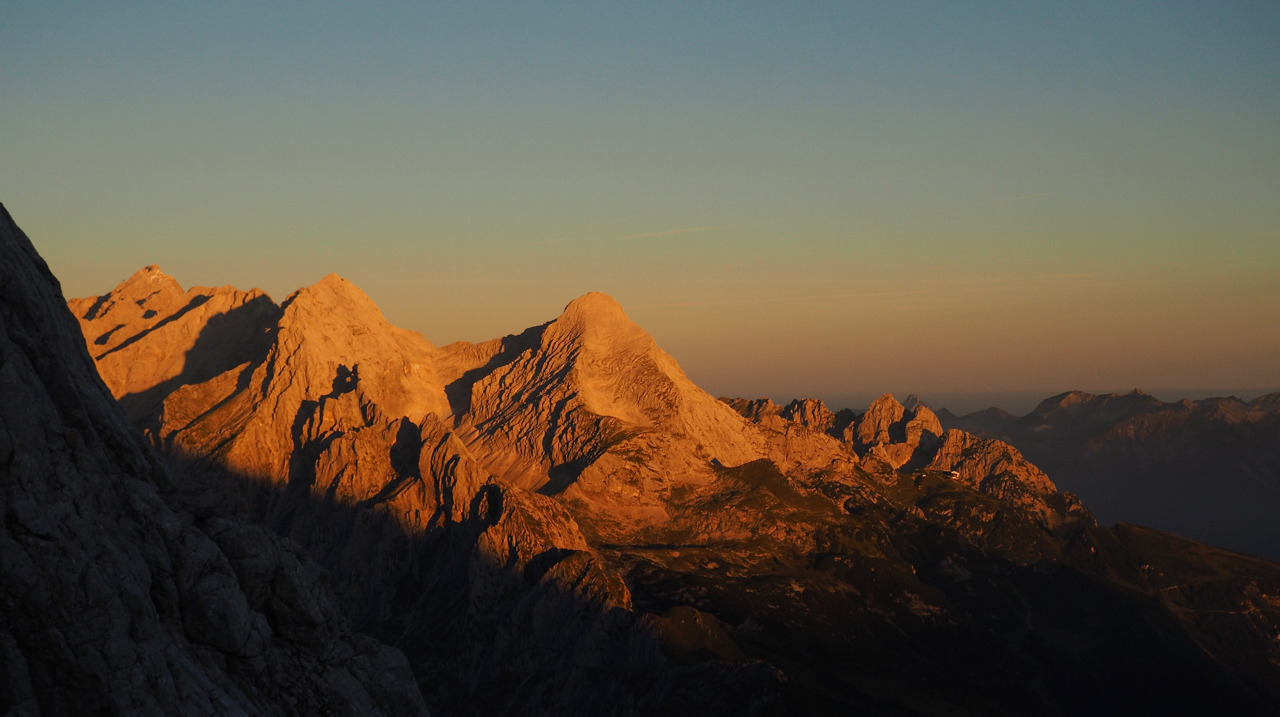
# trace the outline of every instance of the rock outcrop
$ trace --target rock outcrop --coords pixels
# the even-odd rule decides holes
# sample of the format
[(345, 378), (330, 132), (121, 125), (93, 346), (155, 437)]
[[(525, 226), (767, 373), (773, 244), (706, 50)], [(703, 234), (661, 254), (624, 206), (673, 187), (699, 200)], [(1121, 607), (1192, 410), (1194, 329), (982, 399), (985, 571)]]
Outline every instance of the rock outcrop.
[(158, 266), (145, 267), (104, 296), (70, 301), (68, 305), (79, 321), (89, 351), (105, 382), (133, 422), (151, 426), (164, 398), (179, 386), (207, 381), (230, 367), (246, 363), (265, 348), (268, 330), (279, 316), (279, 308), (260, 290), (244, 292), (228, 287), (213, 289), (198, 286), (184, 292), (175, 280), (161, 272)]
[(836, 420), (835, 414), (829, 410), (822, 401), (814, 399), (795, 399), (779, 412), (782, 418), (802, 425), (811, 430), (822, 433), (828, 432), (835, 426)]
[(831, 414), (830, 419), (824, 423), (826, 432), (838, 437), (860, 455), (874, 462), (898, 469), (909, 464), (919, 466), (924, 464), (937, 446), (943, 431), (937, 416), (913, 394), (910, 401), (912, 408), (908, 409), (890, 394), (884, 394), (873, 402), (863, 414)]
[[(838, 428), (837, 417), (816, 399), (795, 400), (783, 410), (768, 400), (721, 399), (758, 426), (766, 436), (771, 461), (798, 480), (819, 475), (828, 487), (837, 480), (856, 481), (857, 474), (890, 485), (898, 483), (904, 468), (918, 475), (946, 475), (944, 481), (996, 499), (982, 510), (969, 510), (975, 501), (967, 493), (955, 493), (944, 500), (934, 497), (914, 507), (923, 509), (920, 515), (950, 526), (986, 548), (1003, 551), (1009, 559), (1030, 562), (1057, 552), (1053, 534), (1064, 527), (1093, 523), (1093, 518), (1074, 495), (1059, 492), (1046, 475), (1008, 444), (998, 440), (982, 439), (958, 430), (944, 432), (936, 415), (916, 399), (910, 413), (888, 393), (875, 400), (866, 412), (852, 417), (844, 428)], [(1002, 548), (990, 540), (1001, 523), (1024, 522), (1038, 547), (1024, 550), (1010, 543)], [(808, 426), (824, 427), (828, 435), (818, 438)], [(842, 452), (833, 451), (835, 435), (843, 439)]]
[[(451, 367), (446, 376), (466, 383), (465, 404), (456, 406), (454, 420), (474, 452), (495, 475), (525, 488), (560, 496), (578, 506), (579, 517), (594, 535), (616, 537), (664, 522), (671, 517), (666, 507), (672, 492), (684, 486), (705, 485), (714, 480), (713, 463), (736, 465), (763, 457), (763, 441), (740, 416), (689, 381), (674, 360), (628, 318), (615, 300), (603, 294), (588, 294), (570, 303), (558, 319), (505, 343), (490, 343), (485, 351), (467, 343), (442, 347), (439, 362)], [(520, 353), (503, 349), (510, 344), (521, 345)]]
[[(0, 711), (16, 715), (102, 714), (267, 715), (275, 714), (426, 715), (426, 710), (402, 653), (349, 630), (318, 567), (263, 528), (215, 514), (192, 515), (173, 494), (169, 475), (100, 380), (75, 320), (63, 303), (60, 287), (27, 239), (0, 206), (0, 512)], [(151, 322), (150, 307), (190, 306), (173, 284), (157, 277), (154, 291), (133, 307), (97, 306), (99, 312)], [(157, 350), (154, 363), (121, 374), (122, 399), (146, 374), (159, 385), (176, 376), (169, 354)], [(125, 339), (111, 331), (88, 335), (87, 346), (126, 353)], [(124, 367), (110, 356), (99, 353), (99, 366)], [(145, 270), (131, 281), (151, 285), (154, 273)]]

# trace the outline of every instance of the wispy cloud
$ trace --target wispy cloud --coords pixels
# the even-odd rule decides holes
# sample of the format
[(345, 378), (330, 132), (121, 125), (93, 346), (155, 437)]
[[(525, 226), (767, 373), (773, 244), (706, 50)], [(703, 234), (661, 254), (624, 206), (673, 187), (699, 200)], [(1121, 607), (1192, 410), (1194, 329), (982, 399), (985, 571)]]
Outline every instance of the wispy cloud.
[[(718, 231), (729, 227), (698, 226), (657, 232), (642, 233), (622, 236), (613, 239), (617, 241), (635, 240), (664, 237), (698, 232)], [(590, 238), (579, 236), (565, 236), (556, 239), (526, 242), (526, 246), (550, 246), (570, 242), (588, 241)]]
[(644, 308), (667, 308), (730, 305), (779, 303), (877, 297), (918, 295), (934, 292), (924, 291), (888, 291), (886, 292), (867, 292), (787, 297), (773, 297), (712, 300), (666, 303), (659, 303), (628, 305), (627, 309)]
[(1096, 275), (1091, 273), (1061, 273), (1018, 277), (997, 277), (953, 280), (927, 279), (918, 280), (917, 284), (930, 287), (913, 290), (875, 291), (794, 296), (699, 300), (665, 303), (627, 304), (626, 309), (659, 308), (671, 308), (822, 301), (849, 299), (896, 297), (927, 295), (948, 295), (960, 292), (1005, 291), (1011, 290), (1034, 291), (1047, 288), (1048, 283), (1065, 281), (1070, 282), (1096, 279)]
[(1001, 204), (1021, 200), (1046, 196), (1053, 194), (1053, 192), (1042, 192), (1039, 193), (1009, 197), (992, 202), (992, 204)]
[(629, 240), (661, 237), (695, 232), (714, 231), (721, 229), (721, 227), (711, 227), (699, 226), (658, 232), (644, 233), (617, 237), (621, 240)]

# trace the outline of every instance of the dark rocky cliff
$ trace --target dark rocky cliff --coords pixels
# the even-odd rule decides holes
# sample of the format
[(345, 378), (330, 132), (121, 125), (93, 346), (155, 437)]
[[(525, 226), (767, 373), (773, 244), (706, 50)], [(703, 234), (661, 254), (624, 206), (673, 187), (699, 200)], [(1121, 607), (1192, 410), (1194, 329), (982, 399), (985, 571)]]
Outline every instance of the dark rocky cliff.
[(269, 531), (211, 513), (195, 516), (174, 498), (168, 473), (104, 387), (56, 279), (8, 214), (0, 207), (0, 658), (0, 713), (35, 715), (123, 714), (244, 715), (335, 714), (426, 715), (422, 700), (402, 653), (349, 630), (319, 567)]

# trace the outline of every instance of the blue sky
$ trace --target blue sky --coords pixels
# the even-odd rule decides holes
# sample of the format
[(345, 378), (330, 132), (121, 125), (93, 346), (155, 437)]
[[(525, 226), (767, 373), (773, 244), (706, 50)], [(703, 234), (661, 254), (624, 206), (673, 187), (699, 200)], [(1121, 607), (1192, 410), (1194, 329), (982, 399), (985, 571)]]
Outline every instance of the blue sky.
[(933, 393), (1277, 386), (1280, 382), (1280, 36), (1277, 3), (647, 3), (643, 4), (29, 3), (18, 0), (0, 8), (0, 197), (74, 296), (101, 293), (144, 264), (157, 263), (185, 284), (260, 286), (278, 298), (335, 270), (367, 290), (392, 321), (440, 342), (489, 338), (553, 318), (570, 299), (592, 289), (614, 294), (701, 385), (718, 394), (839, 397), (910, 391)]

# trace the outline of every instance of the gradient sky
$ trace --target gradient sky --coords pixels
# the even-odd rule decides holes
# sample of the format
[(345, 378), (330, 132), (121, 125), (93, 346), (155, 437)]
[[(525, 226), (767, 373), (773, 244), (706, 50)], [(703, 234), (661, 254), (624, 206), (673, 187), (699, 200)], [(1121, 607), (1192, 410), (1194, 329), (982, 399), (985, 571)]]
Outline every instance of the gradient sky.
[(0, 197), (74, 297), (102, 293), (144, 264), (157, 263), (182, 283), (265, 288), (276, 300), (334, 270), (366, 289), (392, 321), (442, 343), (491, 338), (551, 319), (574, 297), (592, 289), (613, 294), (701, 386), (716, 394), (822, 397), (841, 404), (884, 392), (942, 394), (1280, 387), (1280, 3), (631, 3), (612, 6), (554, 3), (73, 3), (9, 0), (0, 5)]

